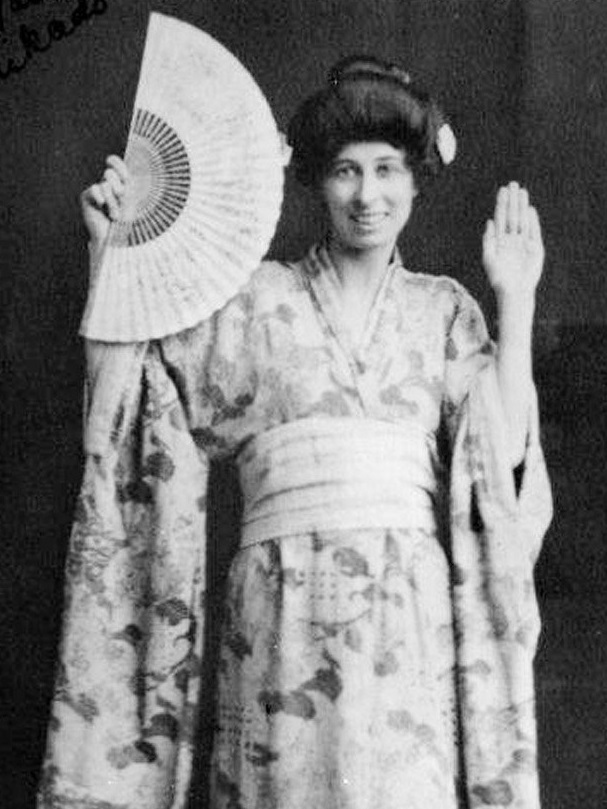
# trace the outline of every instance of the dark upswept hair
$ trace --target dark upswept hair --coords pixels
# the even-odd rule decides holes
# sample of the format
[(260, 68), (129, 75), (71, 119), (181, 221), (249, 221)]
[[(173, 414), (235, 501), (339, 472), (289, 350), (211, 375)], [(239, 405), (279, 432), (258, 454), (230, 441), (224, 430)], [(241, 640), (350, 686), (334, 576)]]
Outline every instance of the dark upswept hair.
[(326, 86), (305, 100), (300, 106), (289, 123), (287, 138), (292, 150), (292, 161), (297, 179), (305, 185), (314, 185), (324, 177), (331, 163), (347, 143), (369, 141), (384, 141), (405, 151), (408, 164), (418, 184), (423, 175), (436, 173), (442, 164), (436, 145), (437, 134), (445, 119), (439, 108), (426, 92), (413, 85), (408, 74), (397, 66), (369, 56), (352, 56), (339, 61), (329, 72)]

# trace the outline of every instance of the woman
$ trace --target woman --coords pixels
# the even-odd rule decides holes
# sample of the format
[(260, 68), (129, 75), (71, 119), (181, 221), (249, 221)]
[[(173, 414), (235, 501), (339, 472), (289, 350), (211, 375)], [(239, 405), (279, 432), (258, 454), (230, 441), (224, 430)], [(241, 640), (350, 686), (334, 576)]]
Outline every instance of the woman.
[[(230, 567), (218, 667), (217, 718), (211, 780), (211, 809), (414, 809), (498, 806), (537, 808), (532, 667), (538, 624), (531, 572), (550, 515), (550, 497), (539, 442), (531, 363), (531, 335), (535, 296), (544, 256), (538, 215), (517, 183), (501, 189), (483, 239), (483, 263), (497, 299), (500, 338), (493, 346), (476, 303), (455, 280), (406, 271), (395, 246), (424, 178), (449, 160), (449, 132), (436, 106), (397, 68), (369, 58), (342, 61), (332, 72), (326, 87), (303, 104), (288, 129), (295, 172), (319, 194), (328, 217), (327, 239), (296, 264), (264, 263), (243, 290), (209, 321), (163, 341), (123, 346), (89, 344), (90, 404), (86, 435), (87, 465), (68, 565), (68, 609), (41, 807), (182, 807), (187, 792), (197, 705), (213, 696), (199, 693), (204, 595), (206, 483), (210, 459), (231, 456), (238, 466), (244, 505), (240, 545)], [(110, 158), (104, 180), (83, 193), (83, 207), (95, 261), (110, 220), (117, 216), (128, 175), (119, 158)]]

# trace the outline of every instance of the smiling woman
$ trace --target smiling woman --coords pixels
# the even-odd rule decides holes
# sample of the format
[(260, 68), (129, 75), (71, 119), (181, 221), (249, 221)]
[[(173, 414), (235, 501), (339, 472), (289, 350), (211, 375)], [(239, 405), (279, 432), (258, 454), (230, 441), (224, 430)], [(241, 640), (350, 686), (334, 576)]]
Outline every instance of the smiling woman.
[[(326, 238), (295, 263), (264, 262), (245, 286), (214, 316), (176, 335), (133, 344), (88, 343), (90, 397), (86, 470), (68, 564), (68, 598), (60, 672), (40, 800), (41, 809), (146, 807), (180, 809), (186, 802), (199, 700), (204, 620), (206, 486), (211, 460), (232, 459), (238, 471), (243, 503), (239, 545), (228, 574), (220, 642), (210, 790), (211, 809), (455, 809), (499, 806), (538, 809), (532, 664), (539, 627), (532, 572), (552, 508), (541, 448), (530, 359), (533, 302), (544, 258), (539, 220), (526, 192), (514, 183), (500, 190), (483, 242), (484, 266), (499, 303), (500, 329), (497, 347), (490, 340), (478, 305), (457, 281), (405, 269), (396, 246), (426, 172), (438, 173), (453, 153), (454, 141), (438, 108), (398, 67), (358, 56), (335, 67), (324, 89), (303, 103), (288, 131), (297, 176), (315, 190), (327, 216)], [(94, 268), (112, 219), (119, 216), (130, 178), (123, 161), (111, 156), (104, 178), (81, 196)]]

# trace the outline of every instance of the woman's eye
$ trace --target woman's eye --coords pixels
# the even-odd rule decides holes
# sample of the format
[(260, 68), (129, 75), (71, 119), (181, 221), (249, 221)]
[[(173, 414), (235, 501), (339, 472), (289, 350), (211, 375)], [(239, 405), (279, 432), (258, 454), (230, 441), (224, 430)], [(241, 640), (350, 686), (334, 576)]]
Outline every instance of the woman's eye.
[(353, 176), (353, 170), (351, 166), (345, 165), (337, 166), (334, 170), (333, 174), (338, 178), (347, 178)]
[(377, 172), (378, 176), (383, 177), (388, 177), (394, 174), (399, 172), (399, 168), (395, 165), (390, 163), (384, 164), (379, 164), (377, 168)]

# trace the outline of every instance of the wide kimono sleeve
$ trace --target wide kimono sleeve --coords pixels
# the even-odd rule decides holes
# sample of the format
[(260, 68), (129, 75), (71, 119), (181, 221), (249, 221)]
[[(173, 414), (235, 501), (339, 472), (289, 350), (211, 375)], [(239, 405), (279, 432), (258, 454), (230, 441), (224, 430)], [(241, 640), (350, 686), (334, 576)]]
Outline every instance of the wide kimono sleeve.
[[(192, 762), (192, 748), (199, 702), (204, 633), (206, 534), (205, 525), (209, 443), (197, 439), (210, 432), (218, 391), (211, 396), (185, 376), (191, 372), (208, 379), (208, 359), (217, 328), (216, 322), (163, 341), (124, 345), (88, 343), (89, 376), (85, 430), (85, 472), (68, 553), (65, 611), (57, 681), (38, 805), (40, 809), (175, 809), (185, 806)], [(197, 427), (192, 429), (192, 407), (196, 410)], [(235, 344), (230, 349), (235, 356), (241, 348)], [(237, 332), (231, 328), (225, 342)]]
[(508, 806), (512, 809), (539, 809), (536, 757), (533, 662), (540, 625), (532, 572), (552, 514), (551, 494), (540, 444), (537, 401), (534, 390), (529, 406), (525, 459), (516, 474), (511, 465), (506, 428), (496, 374), (495, 349), (488, 337), (484, 319), (475, 301), (457, 284), (446, 344), (444, 417), (450, 437), (449, 480), (454, 619), (457, 644), (457, 664), (461, 729), (462, 785), (470, 807)]

